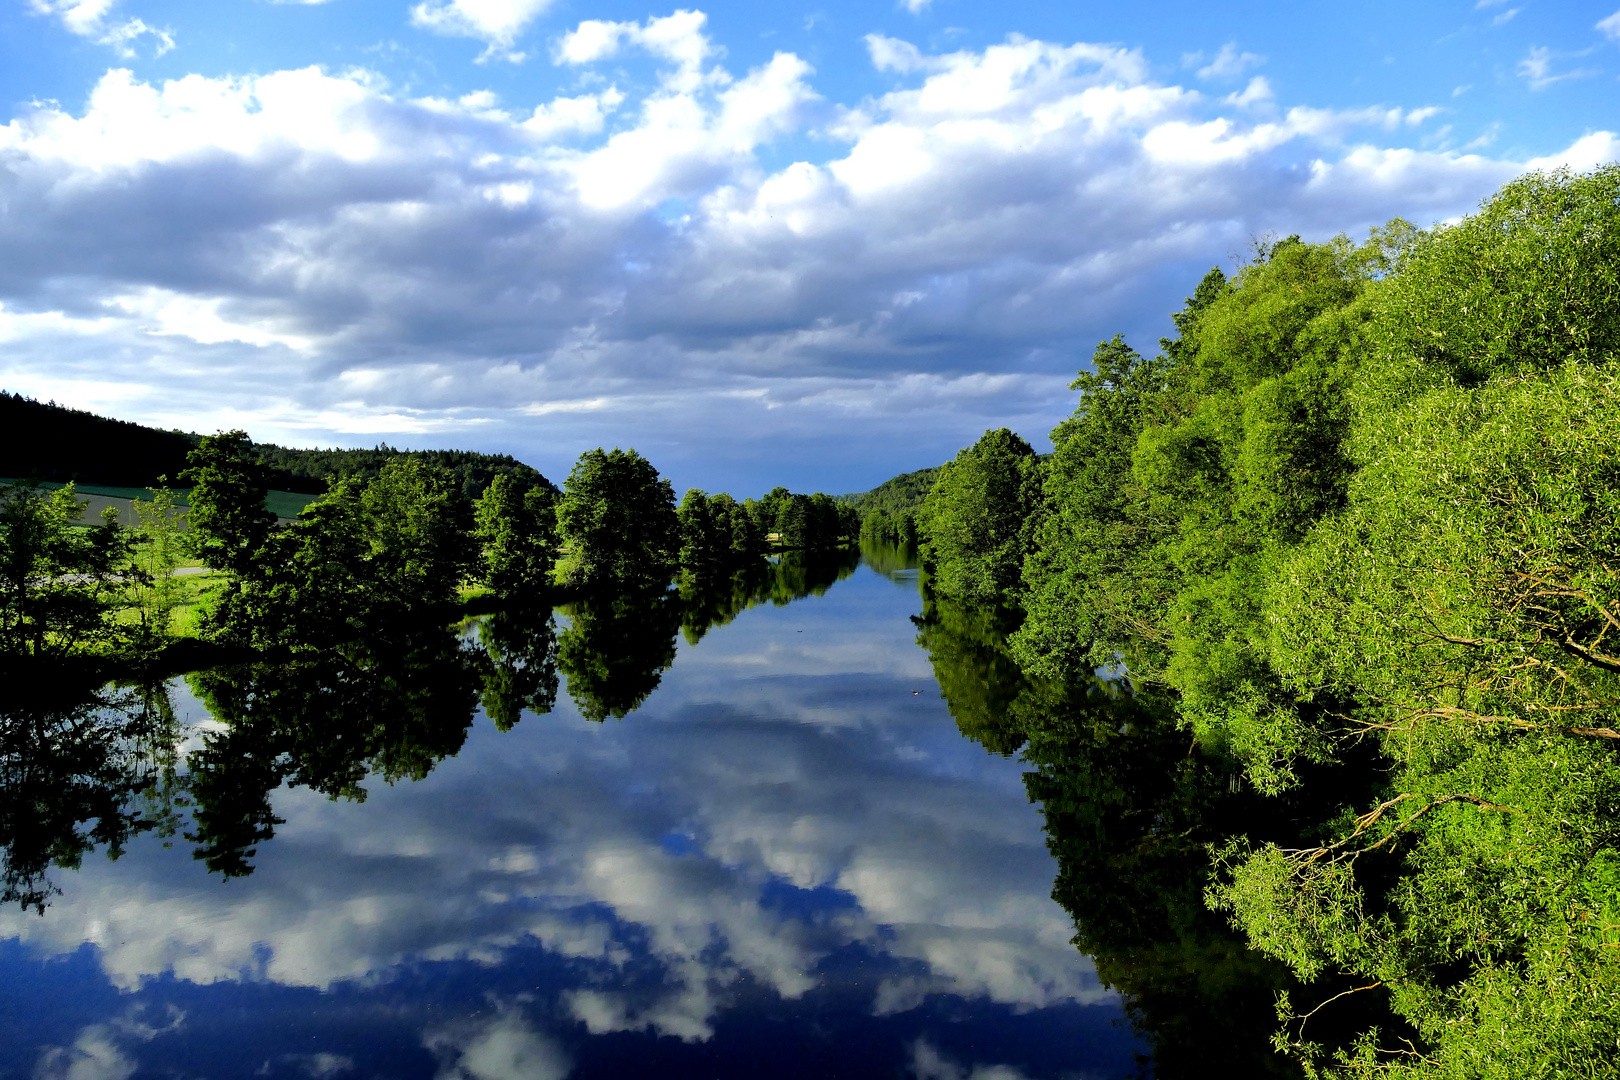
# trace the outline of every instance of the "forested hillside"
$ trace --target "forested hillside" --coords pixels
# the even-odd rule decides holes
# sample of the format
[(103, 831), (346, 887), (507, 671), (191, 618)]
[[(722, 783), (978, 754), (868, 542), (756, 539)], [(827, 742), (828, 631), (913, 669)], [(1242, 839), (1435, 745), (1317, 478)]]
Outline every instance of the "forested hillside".
[[(1009, 607), (1008, 657), (1036, 683), (1083, 685), (1096, 669), (1125, 672), (1134, 693), (1164, 701), (1200, 759), (1229, 762), (1260, 801), (1249, 822), (1211, 837), (1204, 900), (1300, 982), (1279, 1007), (1278, 1045), (1314, 1068), (1353, 1074), (1514, 1078), (1611, 1075), (1620, 1041), (1620, 653), (1620, 216), (1620, 166), (1582, 175), (1532, 174), (1505, 187), (1469, 219), (1423, 232), (1396, 220), (1363, 242), (1282, 240), (1264, 246), (1230, 278), (1214, 269), (1200, 281), (1151, 360), (1118, 337), (1099, 346), (1073, 416), (1052, 432), (1055, 453), (1043, 463), (1012, 432), (991, 432), (942, 470), (917, 518), (922, 553), (939, 596)], [(1392, 1018), (1328, 1040), (1346, 992), (1383, 1000)], [(1019, 721), (1027, 738), (1048, 737), (1036, 710)]]
[(383, 444), (370, 449), (297, 449), (256, 442), (252, 448), (257, 461), (270, 468), (279, 482), (284, 479), (293, 486), (287, 489), (324, 491), (329, 481), (348, 478), (374, 479), (389, 461), (406, 455), (431, 466), (448, 470), (470, 499), (479, 496), (497, 475), (509, 476), (522, 490), (537, 487), (556, 493), (557, 487), (536, 470), (509, 455), (457, 450), (399, 450)]
[[(187, 466), (187, 455), (199, 445), (199, 434), (157, 429), (0, 391), (0, 477), (148, 489), (167, 476), (170, 486), (180, 486), (179, 475)], [(331, 481), (345, 478), (374, 479), (388, 461), (406, 454), (450, 471), (467, 497), (477, 498), (496, 475), (508, 475), (524, 490), (537, 486), (555, 493), (556, 487), (537, 471), (508, 455), (451, 450), (405, 451), (382, 445), (369, 449), (293, 449), (266, 443), (253, 443), (254, 460), (272, 470), (268, 478), (271, 489), (310, 494), (325, 493)]]
[(186, 466), (186, 455), (198, 445), (195, 434), (155, 429), (9, 393), (0, 389), (0, 477), (29, 478), (61, 482), (71, 481), (120, 487), (149, 487), (161, 476), (176, 477)]
[(838, 496), (837, 501), (854, 509), (861, 518), (861, 534), (864, 539), (906, 544), (914, 543), (916, 538), (914, 517), (933, 485), (940, 470), (937, 466), (898, 475), (867, 492)]

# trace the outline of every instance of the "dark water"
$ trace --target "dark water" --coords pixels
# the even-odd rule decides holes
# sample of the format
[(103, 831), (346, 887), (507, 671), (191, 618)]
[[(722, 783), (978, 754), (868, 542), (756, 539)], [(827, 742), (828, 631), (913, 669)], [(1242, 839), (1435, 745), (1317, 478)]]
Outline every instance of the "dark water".
[[(1051, 897), (1059, 872), (1030, 783), (1053, 769), (987, 750), (1017, 751), (1023, 739), (965, 738), (942, 697), (930, 652), (919, 646), (917, 575), (892, 554), (835, 567), (785, 567), (711, 594), (563, 609), (552, 622), (501, 616), (329, 664), (237, 670), (172, 680), (163, 692), (29, 706), (20, 687), (7, 688), (4, 800), (8, 903), (0, 915), (0, 1077), (906, 1077), (970, 1080), (1140, 1076), (1150, 1045), (1072, 941), (1076, 919)], [(966, 654), (952, 675), (995, 698), (989, 679)], [(956, 707), (966, 729), (995, 727), (983, 703)]]

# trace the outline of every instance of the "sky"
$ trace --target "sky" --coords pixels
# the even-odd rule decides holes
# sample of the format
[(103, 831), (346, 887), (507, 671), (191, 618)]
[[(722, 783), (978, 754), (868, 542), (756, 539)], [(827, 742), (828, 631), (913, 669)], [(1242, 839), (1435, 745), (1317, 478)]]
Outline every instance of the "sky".
[(864, 491), (894, 474), (943, 462), (989, 427), (1010, 426), (1040, 448), (1076, 401), (1068, 385), (1098, 342), (1120, 332), (1147, 353), (1207, 268), (1233, 269), (1258, 236), (1353, 237), (1397, 215), (1423, 226), (1454, 219), (1530, 168), (1591, 168), (1620, 156), (1620, 0), (1494, 0), (1348, 4), (918, 0), (651, 7), (619, 0), (0, 0), (0, 388), (140, 422), (203, 432), (237, 427), (283, 445), (453, 447), (513, 454), (560, 482), (581, 451), (634, 446), (682, 489)]

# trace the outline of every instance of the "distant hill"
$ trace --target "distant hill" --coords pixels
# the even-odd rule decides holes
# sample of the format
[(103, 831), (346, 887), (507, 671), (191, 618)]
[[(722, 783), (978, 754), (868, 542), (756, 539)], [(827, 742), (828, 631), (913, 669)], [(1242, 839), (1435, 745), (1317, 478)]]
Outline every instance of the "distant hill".
[(288, 480), (288, 490), (304, 490), (315, 484), (313, 490), (325, 491), (327, 480), (350, 477), (369, 478), (375, 476), (391, 457), (410, 456), (447, 469), (456, 476), (467, 496), (477, 498), (497, 474), (509, 475), (525, 489), (539, 487), (555, 492), (560, 490), (538, 471), (510, 456), (458, 450), (402, 450), (383, 445), (368, 449), (305, 450), (255, 443), (254, 447), (260, 461)]
[(0, 476), (63, 482), (73, 481), (116, 487), (149, 487), (164, 475), (174, 484), (186, 463), (186, 454), (197, 445), (198, 435), (157, 429), (0, 391)]
[(895, 476), (867, 492), (837, 496), (835, 501), (853, 506), (863, 518), (876, 514), (894, 517), (920, 506), (931, 488), (942, 466), (935, 466)]
[[(186, 455), (201, 439), (197, 433), (156, 429), (0, 390), (0, 476), (116, 488), (149, 488), (165, 476), (171, 486), (180, 487), (179, 474), (186, 466)], [(334, 477), (373, 477), (393, 456), (410, 455), (451, 470), (470, 497), (477, 497), (496, 474), (509, 474), (524, 487), (557, 488), (538, 471), (508, 455), (449, 450), (406, 451), (382, 445), (369, 449), (302, 450), (255, 442), (258, 460), (272, 469), (271, 488), (293, 493), (320, 494)]]

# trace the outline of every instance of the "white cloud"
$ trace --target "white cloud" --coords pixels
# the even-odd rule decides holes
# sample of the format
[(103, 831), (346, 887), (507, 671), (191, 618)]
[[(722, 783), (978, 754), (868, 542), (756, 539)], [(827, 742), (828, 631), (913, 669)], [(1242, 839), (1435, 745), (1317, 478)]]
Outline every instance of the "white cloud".
[(978, 1065), (968, 1068), (941, 1052), (925, 1039), (919, 1039), (912, 1045), (911, 1062), (911, 1073), (919, 1080), (1027, 1080), (1026, 1075), (1014, 1067), (1003, 1065)]
[(1613, 14), (1606, 17), (1595, 24), (1595, 28), (1604, 34), (1612, 40), (1620, 41), (1620, 9)]
[(512, 50), (512, 46), (529, 25), (550, 7), (554, 0), (425, 0), (411, 8), (410, 20), (413, 25), (445, 35), (469, 37), (484, 41), (488, 47), (484, 57), (500, 56), (520, 62), (526, 55)]
[(919, 15), (931, 5), (932, 0), (899, 0), (899, 5), (913, 15)]
[(1267, 79), (1262, 76), (1254, 76), (1249, 82), (1243, 91), (1231, 94), (1223, 99), (1224, 103), (1241, 107), (1249, 107), (1274, 102), (1275, 95)]
[[(935, 458), (989, 426), (1013, 425), (1035, 438), (1068, 409), (1064, 381), (1100, 336), (1158, 329), (1166, 268), (1216, 263), (1252, 233), (1283, 230), (1323, 237), (1401, 214), (1420, 221), (1462, 213), (1527, 163), (1438, 150), (1404, 151), (1397, 141), (1434, 114), (1432, 106), (1322, 110), (1284, 102), (1261, 76), (1220, 100), (1154, 76), (1138, 50), (1016, 38), (988, 48), (933, 55), (892, 37), (866, 40), (873, 64), (896, 81), (882, 96), (840, 105), (818, 98), (812, 68), (789, 52), (745, 72), (729, 71), (700, 11), (636, 22), (583, 21), (555, 42), (557, 62), (582, 69), (637, 49), (662, 68), (653, 86), (629, 94), (592, 71), (584, 89), (545, 101), (402, 99), (366, 72), (286, 71), (251, 77), (144, 82), (128, 71), (108, 71), (79, 112), (37, 104), (0, 128), (9, 186), (0, 219), (0, 332), (8, 341), (0, 376), (15, 391), (128, 384), (116, 401), (101, 391), (77, 403), (195, 429), (229, 415), (261, 437), (306, 441), (356, 434), (479, 432), (562, 472), (579, 449), (635, 437), (676, 468), (698, 442), (718, 475), (689, 478), (705, 486), (734, 483), (726, 469), (763, 469), (764, 446), (828, 469), (871, 459), (877, 430)], [(1366, 193), (1337, 182), (1376, 161), (1378, 182)], [(786, 144), (799, 160), (765, 163)]]
[(81, 1029), (69, 1046), (46, 1047), (41, 1052), (33, 1070), (36, 1080), (127, 1080), (136, 1073), (139, 1064), (131, 1055), (132, 1047), (151, 1040), (160, 1034), (177, 1030), (184, 1024), (184, 1013), (172, 1006), (166, 1008), (161, 1018), (149, 1017), (139, 1004), (128, 1007), (121, 1016), (109, 1022), (90, 1024)]
[(424, 1043), (440, 1057), (441, 1065), (434, 1080), (565, 1080), (572, 1070), (572, 1061), (555, 1041), (531, 1029), (517, 1011), (504, 1011), (482, 1025), (466, 1030), (453, 1029), (433, 1032), (424, 1038)]
[(1585, 68), (1574, 68), (1562, 71), (1554, 71), (1555, 62), (1565, 57), (1544, 46), (1532, 46), (1517, 67), (1520, 75), (1526, 79), (1532, 90), (1540, 90), (1560, 82), (1588, 77), (1596, 73)]
[(1201, 79), (1232, 79), (1240, 76), (1249, 69), (1264, 63), (1264, 57), (1254, 53), (1239, 50), (1232, 41), (1223, 45), (1215, 57), (1206, 65), (1199, 67), (1195, 74)]
[(152, 27), (138, 17), (118, 22), (110, 21), (109, 15), (119, 0), (29, 0), (32, 10), (39, 14), (57, 16), (67, 31), (111, 47), (122, 57), (136, 56), (135, 44), (142, 38), (149, 36), (155, 39), (154, 55), (161, 56), (176, 45), (170, 31)]
[[(702, 85), (702, 63), (719, 53), (704, 31), (708, 19), (705, 13), (693, 10), (680, 10), (668, 16), (650, 19), (646, 23), (587, 20), (563, 36), (555, 47), (554, 56), (559, 64), (587, 65), (611, 58), (627, 43), (676, 64), (676, 71), (662, 80), (666, 92), (689, 93)], [(717, 71), (710, 77), (724, 82), (724, 74)]]

